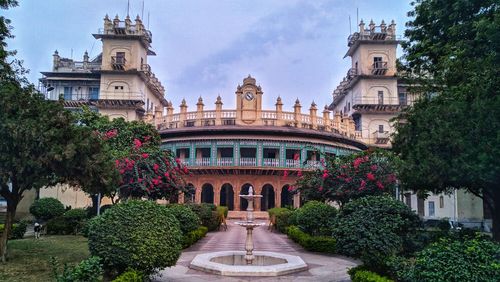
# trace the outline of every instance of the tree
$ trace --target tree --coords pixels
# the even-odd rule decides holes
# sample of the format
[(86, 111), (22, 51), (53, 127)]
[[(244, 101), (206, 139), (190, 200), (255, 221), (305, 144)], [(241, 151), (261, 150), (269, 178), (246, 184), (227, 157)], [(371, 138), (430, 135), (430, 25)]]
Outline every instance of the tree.
[(74, 117), (59, 103), (47, 101), (30, 86), (21, 86), (16, 80), (0, 80), (0, 134), (1, 138), (0, 143), (0, 194), (7, 201), (7, 211), (5, 223), (5, 228), (0, 245), (1, 260), (5, 262), (7, 235), (10, 231), (18, 204), (21, 200), (25, 191), (40, 188), (62, 182), (77, 184), (80, 177), (101, 153), (101, 144), (88, 128), (77, 126)]
[(103, 116), (86, 108), (77, 115), (80, 125), (90, 128), (99, 139), (103, 142), (108, 162), (115, 166), (109, 170), (116, 172), (108, 178), (109, 185), (103, 186), (100, 181), (96, 181), (90, 176), (83, 185), (83, 190), (91, 195), (99, 193), (114, 199), (116, 195), (120, 198), (135, 198), (162, 199), (175, 200), (180, 192), (185, 192), (185, 184), (181, 176), (189, 173), (188, 169), (172, 156), (169, 152), (163, 151), (160, 147), (161, 138), (153, 126), (142, 121), (126, 121), (122, 118), (110, 120), (108, 116)]
[(411, 91), (425, 95), (398, 118), (396, 125), (397, 133), (394, 137), (393, 148), (400, 156), (403, 163), (400, 177), (405, 187), (421, 193), (429, 191), (436, 193), (462, 188), (482, 198), (485, 205), (491, 210), (493, 218), (493, 238), (500, 242), (500, 143), (500, 97), (497, 92), (500, 87), (500, 52), (500, 4), (494, 0), (472, 1), (454, 1), (418, 0), (413, 11), (408, 14), (414, 18), (408, 23), (405, 34), (408, 39), (403, 45), (405, 53), (402, 63), (403, 72), (408, 80), (412, 84)]
[(395, 190), (396, 180), (395, 170), (396, 160), (392, 154), (382, 151), (368, 151), (350, 155), (332, 158), (328, 158), (324, 163), (325, 167), (312, 172), (305, 173), (297, 182), (297, 189), (306, 200), (322, 200), (335, 201), (341, 205), (353, 199), (369, 195), (379, 195), (391, 193)]

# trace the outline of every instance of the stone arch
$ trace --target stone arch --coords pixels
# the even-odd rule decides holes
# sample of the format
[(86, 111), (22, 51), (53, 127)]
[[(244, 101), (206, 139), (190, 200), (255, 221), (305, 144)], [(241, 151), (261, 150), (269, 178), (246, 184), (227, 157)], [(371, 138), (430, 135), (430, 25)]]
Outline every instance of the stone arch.
[[(241, 186), (240, 194), (245, 195), (247, 195), (249, 190), (250, 185), (251, 186), (254, 187), (253, 185), (249, 183), (246, 183)], [(240, 211), (244, 211), (246, 210), (248, 206), (248, 202), (246, 199), (240, 198)], [(254, 194), (255, 192), (255, 187), (254, 189)]]
[(289, 206), (293, 206), (293, 195), (289, 190), (290, 185), (288, 183), (281, 188), (281, 207)]
[(214, 189), (213, 185), (209, 183), (206, 183), (202, 185), (201, 198), (201, 202), (204, 203), (209, 203), (213, 204), (214, 202)]
[(230, 183), (226, 183), (221, 186), (220, 193), (220, 205), (228, 207), (229, 210), (234, 210), (234, 191), (233, 187)]
[(262, 195), (263, 196), (261, 199), (261, 211), (266, 211), (271, 208), (275, 208), (275, 196), (274, 187), (270, 184), (265, 184), (262, 188), (261, 196)]

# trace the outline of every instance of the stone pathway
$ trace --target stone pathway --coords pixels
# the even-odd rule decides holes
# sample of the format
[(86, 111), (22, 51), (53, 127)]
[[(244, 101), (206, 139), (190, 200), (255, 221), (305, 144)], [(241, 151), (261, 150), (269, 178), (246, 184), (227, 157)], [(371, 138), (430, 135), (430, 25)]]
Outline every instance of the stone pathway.
[(230, 250), (244, 250), (244, 243), (246, 235), (245, 229), (234, 224), (234, 221), (228, 221), (228, 231), (211, 232), (204, 238), (189, 248), (183, 251), (177, 263), (177, 265), (171, 268), (167, 268), (160, 272), (158, 276), (154, 277), (152, 281), (181, 281), (190, 282), (213, 281), (226, 281), (230, 282), (243, 281), (324, 281), (351, 281), (346, 271), (360, 263), (350, 258), (338, 256), (326, 255), (304, 251), (301, 247), (290, 240), (283, 234), (268, 231), (266, 226), (262, 226), (258, 228), (254, 229), (254, 242), (255, 250), (278, 252), (300, 256), (308, 265), (309, 269), (305, 271), (283, 276), (273, 277), (234, 277), (214, 275), (195, 270), (189, 269), (189, 263), (197, 254), (210, 252)]

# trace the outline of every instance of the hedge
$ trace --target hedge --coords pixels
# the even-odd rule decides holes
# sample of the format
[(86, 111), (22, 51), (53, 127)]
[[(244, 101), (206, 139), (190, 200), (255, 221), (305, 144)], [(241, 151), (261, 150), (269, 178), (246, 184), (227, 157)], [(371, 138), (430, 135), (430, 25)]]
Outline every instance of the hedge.
[(309, 251), (317, 252), (330, 253), (335, 253), (336, 249), (336, 241), (334, 238), (325, 236), (312, 236), (302, 231), (296, 226), (289, 226), (287, 229), (287, 233), (288, 237)]
[(188, 207), (197, 214), (201, 221), (202, 225), (207, 227), (209, 232), (210, 231), (214, 231), (218, 229), (220, 224), (218, 211), (217, 213), (216, 209), (216, 205), (206, 203), (198, 204), (191, 203), (184, 205)]
[[(348, 272), (350, 275), (352, 282), (394, 282), (391, 279), (381, 276), (377, 273), (366, 270), (359, 270), (355, 271), (350, 271)], [(357, 268), (354, 268), (350, 270), (353, 270)]]
[(170, 213), (174, 215), (179, 222), (181, 231), (183, 235), (184, 235), (192, 231), (197, 230), (201, 223), (201, 221), (197, 214), (188, 207), (184, 205), (178, 204), (167, 205), (167, 207)]
[(127, 271), (121, 274), (115, 279), (111, 282), (143, 282), (145, 277), (143, 273), (133, 269), (128, 269)]
[(337, 213), (337, 209), (334, 207), (325, 203), (317, 201), (310, 201), (300, 208), (294, 211), (294, 219), (295, 223), (301, 230), (310, 235), (315, 236), (331, 236), (331, 229), (332, 221), (335, 217)]
[(29, 211), (36, 219), (47, 220), (51, 219), (58, 216), (62, 216), (65, 211), (64, 205), (58, 200), (54, 198), (40, 198), (42, 199), (35, 200), (30, 207)]
[(275, 217), (275, 221), (276, 227), (281, 233), (286, 233), (286, 229), (289, 225), (293, 224), (290, 220), (294, 213), (292, 210), (285, 208), (272, 208), (268, 210), (269, 216), (270, 218)]
[(197, 229), (189, 232), (183, 236), (183, 243), (182, 247), (185, 248), (186, 248), (192, 245), (205, 236), (208, 231), (208, 228), (204, 226), (201, 226)]

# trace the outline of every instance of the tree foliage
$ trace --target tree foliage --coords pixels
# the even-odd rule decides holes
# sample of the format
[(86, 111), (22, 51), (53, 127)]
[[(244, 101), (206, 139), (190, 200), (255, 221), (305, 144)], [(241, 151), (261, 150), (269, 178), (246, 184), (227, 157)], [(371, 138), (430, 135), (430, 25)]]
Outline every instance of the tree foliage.
[(332, 158), (328, 158), (324, 163), (325, 167), (312, 172), (307, 172), (298, 180), (296, 185), (297, 189), (306, 200), (335, 201), (342, 205), (350, 200), (369, 195), (380, 195), (393, 192), (396, 184), (396, 159), (392, 154), (382, 151), (368, 151), (350, 155)]
[(409, 13), (412, 18), (405, 33), (408, 40), (404, 45), (403, 69), (411, 86), (411, 91), (421, 94), (422, 98), (399, 117), (396, 125), (397, 133), (394, 137), (393, 147), (402, 160), (401, 178), (405, 187), (422, 192), (430, 191), (441, 192), (456, 188), (466, 188), (469, 192), (484, 198), (484, 204), (492, 210), (494, 238), (500, 241), (500, 149), (498, 145), (500, 141), (500, 96), (497, 91), (500, 87), (500, 56), (498, 52), (500, 47), (500, 4), (494, 0), (470, 1), (457, 1), (420, 0), (415, 2), (415, 10)]

